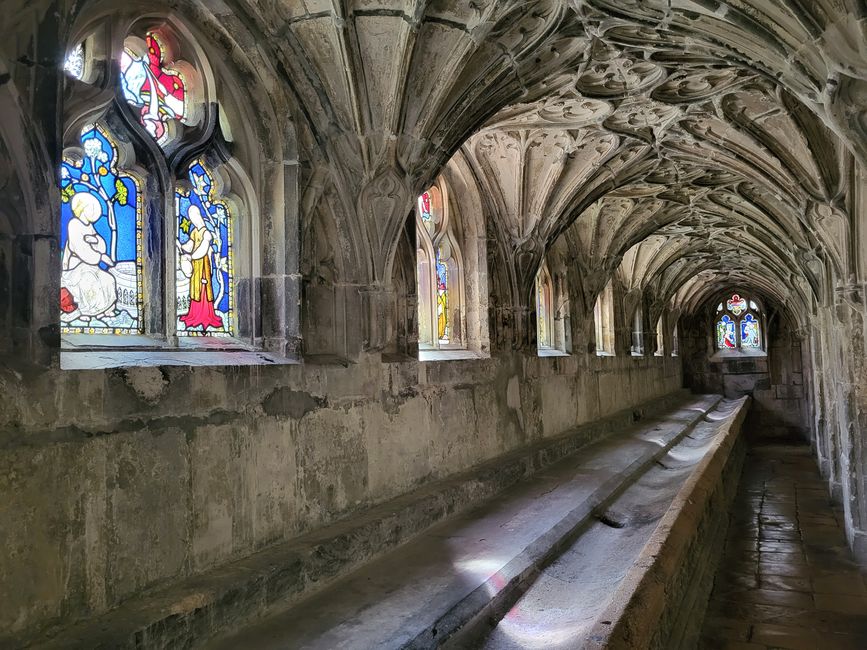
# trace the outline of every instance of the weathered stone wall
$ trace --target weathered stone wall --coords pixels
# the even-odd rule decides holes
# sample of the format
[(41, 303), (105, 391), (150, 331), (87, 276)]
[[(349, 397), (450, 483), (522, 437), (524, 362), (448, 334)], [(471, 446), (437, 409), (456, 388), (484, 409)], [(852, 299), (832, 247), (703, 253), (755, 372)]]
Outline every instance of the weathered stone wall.
[(221, 368), (164, 367), (101, 371), (39, 371), (22, 365), (0, 369), (0, 384), (5, 398), (0, 406), (0, 547), (0, 628), (12, 632), (34, 628), (61, 617), (70, 619), (106, 610), (143, 589), (195, 573), (320, 526), (358, 510), (538, 440), (681, 387), (679, 360), (663, 357), (582, 357), (542, 358), (506, 353), (494, 359), (425, 363), (383, 363), (374, 354), (349, 367), (300, 365)]

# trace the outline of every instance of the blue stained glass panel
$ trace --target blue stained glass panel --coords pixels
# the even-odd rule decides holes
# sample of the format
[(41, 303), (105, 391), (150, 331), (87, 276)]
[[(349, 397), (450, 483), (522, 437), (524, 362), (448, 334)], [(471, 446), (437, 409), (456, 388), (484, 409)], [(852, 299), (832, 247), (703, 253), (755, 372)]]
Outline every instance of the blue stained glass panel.
[(448, 343), (450, 335), (448, 304), (449, 285), (448, 268), (447, 264), (442, 258), (440, 249), (436, 252), (437, 299), (437, 324), (438, 338), (441, 343)]
[(97, 125), (88, 125), (83, 129), (80, 140), (83, 148), (83, 155), (63, 157), (60, 172), (61, 205), (60, 224), (60, 246), (62, 251), (60, 303), (62, 333), (139, 334), (142, 330), (143, 289), (142, 284), (142, 200), (141, 183), (134, 175), (118, 170), (118, 148), (104, 127)]
[(741, 329), (741, 346), (745, 348), (760, 348), (759, 323), (752, 314), (747, 314), (741, 321), (740, 325)]
[(234, 288), (232, 234), (232, 213), (228, 203), (219, 198), (214, 176), (201, 159), (191, 164), (189, 171), (190, 188), (176, 191), (178, 226), (178, 261), (176, 273), (177, 303), (177, 330), (179, 336), (233, 336)]

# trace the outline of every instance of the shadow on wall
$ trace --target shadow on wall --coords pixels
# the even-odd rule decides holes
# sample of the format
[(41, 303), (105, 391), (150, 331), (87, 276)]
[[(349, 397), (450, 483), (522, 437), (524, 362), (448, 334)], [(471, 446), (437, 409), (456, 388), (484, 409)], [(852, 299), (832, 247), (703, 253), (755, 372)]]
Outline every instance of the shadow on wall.
[(732, 351), (721, 354), (714, 349), (713, 320), (704, 313), (692, 317), (686, 316), (681, 320), (683, 370), (685, 386), (696, 392), (723, 393), (728, 399), (749, 395), (754, 398), (744, 427), (758, 438), (792, 438), (809, 439), (807, 393), (804, 383), (804, 363), (809, 363), (802, 343), (786, 319), (778, 316), (769, 318), (767, 354)]

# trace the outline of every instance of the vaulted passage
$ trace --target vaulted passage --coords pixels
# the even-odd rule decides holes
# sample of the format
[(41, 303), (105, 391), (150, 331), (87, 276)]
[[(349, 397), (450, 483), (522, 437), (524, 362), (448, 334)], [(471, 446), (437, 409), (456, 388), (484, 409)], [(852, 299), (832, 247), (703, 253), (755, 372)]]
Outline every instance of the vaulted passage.
[[(847, 547), (847, 572), (867, 561), (867, 206), (866, 9), (860, 0), (227, 0), (153, 2), (8, 0), (0, 35), (0, 576), (0, 645), (159, 648), (245, 645), (242, 636), (279, 647), (701, 647), (701, 623), (709, 598), (715, 613), (738, 540), (765, 543), (768, 513), (779, 500), (779, 532), (797, 529), (806, 564)], [(828, 601), (813, 581), (791, 601), (813, 601), (807, 638), (823, 642)], [(772, 622), (755, 616), (731, 642), (775, 646)], [(801, 499), (833, 516), (835, 531), (814, 531), (801, 520)], [(748, 448), (747, 493), (762, 483), (763, 505), (733, 501)], [(726, 593), (740, 605), (763, 595), (760, 547), (755, 585)]]

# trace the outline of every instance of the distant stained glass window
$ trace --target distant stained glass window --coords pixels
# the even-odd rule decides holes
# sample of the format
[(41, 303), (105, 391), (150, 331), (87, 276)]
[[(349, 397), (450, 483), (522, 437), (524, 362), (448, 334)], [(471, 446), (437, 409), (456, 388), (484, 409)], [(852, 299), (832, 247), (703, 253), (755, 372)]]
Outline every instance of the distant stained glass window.
[(176, 191), (178, 225), (178, 267), (176, 271), (177, 285), (177, 330), (179, 336), (233, 336), (234, 292), (232, 233), (232, 215), (229, 205), (219, 198), (214, 176), (202, 160), (196, 160), (189, 168), (190, 188)]
[(724, 302), (717, 306), (716, 336), (717, 348), (721, 350), (750, 349), (761, 349), (762, 345), (761, 324), (759, 314), (760, 310), (756, 300), (742, 297), (739, 293), (734, 293)]
[(438, 339), (441, 344), (445, 344), (449, 343), (450, 334), (449, 301), (449, 277), (448, 266), (443, 254), (444, 252), (441, 248), (437, 250), (436, 259), (436, 280), (437, 284), (436, 301), (436, 309), (437, 333)]
[(429, 222), (432, 220), (431, 207), (431, 197), (429, 192), (424, 192), (419, 198), (419, 212), (423, 222)]
[(105, 128), (98, 125), (88, 125), (83, 130), (80, 138), (84, 155), (63, 157), (60, 172), (61, 206), (60, 245), (62, 252), (60, 302), (62, 332), (67, 333), (138, 333), (142, 331), (142, 195), (140, 182), (134, 175), (118, 170), (118, 148)]
[(129, 104), (139, 109), (139, 121), (161, 146), (165, 145), (171, 137), (169, 125), (172, 120), (180, 120), (185, 117), (186, 97), (186, 86), (181, 73), (168, 67), (170, 62), (166, 61), (167, 49), (156, 34), (151, 32), (146, 35), (147, 52), (140, 54), (126, 47), (121, 56), (121, 82), (124, 95)]

